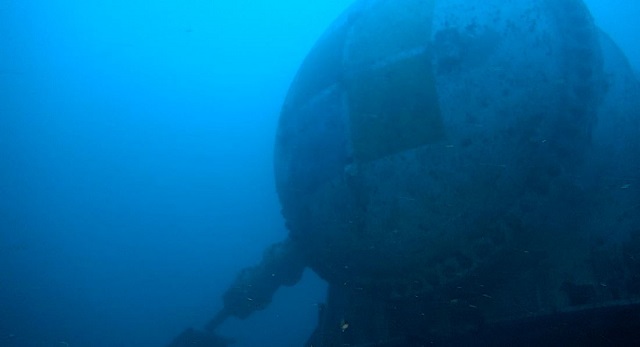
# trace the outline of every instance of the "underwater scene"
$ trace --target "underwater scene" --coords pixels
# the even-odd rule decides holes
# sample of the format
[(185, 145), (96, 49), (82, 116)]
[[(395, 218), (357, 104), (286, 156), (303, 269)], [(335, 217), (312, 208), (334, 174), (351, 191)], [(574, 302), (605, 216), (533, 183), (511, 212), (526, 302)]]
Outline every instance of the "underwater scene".
[(340, 0), (317, 2), (287, 0), (89, 1), (0, 0), (0, 347), (163, 346), (171, 347), (508, 346), (640, 346), (640, 21), (640, 2), (629, 0)]

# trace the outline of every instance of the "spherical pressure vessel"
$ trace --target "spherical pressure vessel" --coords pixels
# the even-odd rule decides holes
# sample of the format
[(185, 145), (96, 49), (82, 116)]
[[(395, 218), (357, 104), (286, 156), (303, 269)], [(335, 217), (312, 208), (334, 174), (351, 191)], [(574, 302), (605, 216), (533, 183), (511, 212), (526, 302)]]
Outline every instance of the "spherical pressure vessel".
[(640, 297), (640, 93), (637, 80), (618, 48), (597, 28), (584, 4), (578, 0), (484, 0), (359, 0), (330, 27), (307, 56), (290, 89), (281, 113), (275, 148), (275, 167), (277, 188), (291, 237), (306, 254), (308, 265), (331, 285), (355, 292), (368, 291), (394, 301), (428, 295), (439, 312), (465, 307), (491, 319)]

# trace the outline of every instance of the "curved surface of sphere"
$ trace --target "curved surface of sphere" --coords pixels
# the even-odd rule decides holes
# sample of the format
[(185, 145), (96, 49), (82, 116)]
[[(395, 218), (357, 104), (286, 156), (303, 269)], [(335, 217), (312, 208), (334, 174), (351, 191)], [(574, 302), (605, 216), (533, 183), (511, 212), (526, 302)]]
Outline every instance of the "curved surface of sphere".
[[(470, 305), (499, 313), (510, 308), (512, 314), (640, 296), (638, 265), (628, 261), (628, 255), (640, 255), (640, 215), (638, 83), (621, 53), (595, 26), (582, 1), (493, 0), (478, 2), (463, 0), (364, 0), (356, 2), (321, 38), (302, 65), (283, 106), (276, 143), (275, 164), (278, 191), (291, 237), (304, 249), (310, 266), (331, 284), (339, 283), (349, 288), (376, 287), (387, 296), (403, 298), (452, 286), (476, 289)], [(513, 300), (489, 300), (507, 292), (510, 298), (524, 298), (515, 313)]]

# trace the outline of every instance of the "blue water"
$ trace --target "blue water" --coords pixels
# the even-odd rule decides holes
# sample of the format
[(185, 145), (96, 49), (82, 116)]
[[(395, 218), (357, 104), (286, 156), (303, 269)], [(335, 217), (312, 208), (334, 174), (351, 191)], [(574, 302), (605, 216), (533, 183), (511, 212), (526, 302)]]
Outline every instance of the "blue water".
[[(266, 246), (287, 236), (273, 184), (272, 149), (279, 110), (288, 87), (302, 59), (325, 28), (351, 1), (218, 0), (166, 1), (114, 0), (80, 1), (0, 0), (0, 346), (162, 346), (186, 327), (203, 325), (222, 305), (220, 297), (240, 269), (258, 262)], [(324, 301), (325, 285), (310, 271), (296, 287), (279, 290), (271, 306), (244, 321), (230, 320), (218, 330), (237, 339), (237, 346), (301, 346), (314, 327), (318, 303)], [(588, 0), (597, 22), (622, 46), (636, 70), (640, 70), (639, 22), (640, 4), (634, 0)]]

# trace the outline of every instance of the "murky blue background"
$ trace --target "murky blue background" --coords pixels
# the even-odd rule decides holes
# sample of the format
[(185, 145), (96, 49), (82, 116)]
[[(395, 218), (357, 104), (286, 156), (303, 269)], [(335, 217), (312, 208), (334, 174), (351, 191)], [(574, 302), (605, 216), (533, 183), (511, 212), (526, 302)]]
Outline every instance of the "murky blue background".
[[(286, 236), (273, 183), (272, 148), (280, 105), (299, 64), (322, 31), (351, 1), (188, 0), (184, 1), (100, 0), (88, 1), (0, 0), (0, 346), (157, 346), (165, 344), (185, 327), (203, 325), (221, 306), (220, 296), (241, 268), (258, 263), (264, 247)], [(300, 346), (316, 324), (317, 304), (324, 299), (325, 284), (309, 271), (297, 286), (279, 291), (270, 307), (245, 321), (228, 321), (219, 332), (238, 339), (238, 346)], [(640, 2), (633, 0), (588, 0), (597, 22), (622, 46), (636, 70), (640, 70)]]

